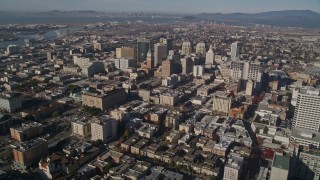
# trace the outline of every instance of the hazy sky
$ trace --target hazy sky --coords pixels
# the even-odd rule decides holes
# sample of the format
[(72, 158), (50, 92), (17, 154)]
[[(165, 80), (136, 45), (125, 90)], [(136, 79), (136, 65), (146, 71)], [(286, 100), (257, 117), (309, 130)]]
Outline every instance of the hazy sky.
[(153, 12), (151, 11), (164, 12), (195, 13), (204, 12), (219, 12), (223, 13), (236, 12), (247, 12), (251, 13), (275, 10), (289, 10), (296, 9), (311, 10), (320, 12), (320, 0), (0, 0), (0, 10), (30, 11), (64, 10), (85, 10), (108, 11), (128, 11), (133, 12), (142, 11)]

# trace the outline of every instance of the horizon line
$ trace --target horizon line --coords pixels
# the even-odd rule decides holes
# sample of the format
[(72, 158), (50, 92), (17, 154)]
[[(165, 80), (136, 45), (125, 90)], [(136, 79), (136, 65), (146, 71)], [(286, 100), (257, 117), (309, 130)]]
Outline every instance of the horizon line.
[(67, 10), (57, 9), (38, 11), (40, 10), (12, 10), (0, 9), (0, 12), (10, 12), (29, 13), (43, 13), (55, 11), (66, 12), (80, 11), (78, 12), (85, 11), (91, 11), (99, 13), (122, 13), (126, 14), (133, 13), (151, 13), (149, 14), (155, 13), (159, 13), (178, 14), (200, 14), (204, 13), (223, 14), (233, 14), (238, 13), (249, 14), (253, 14), (269, 12), (273, 12), (290, 11), (309, 11), (320, 14), (320, 12), (308, 9), (294, 9), (274, 10), (270, 10), (255, 12), (243, 12), (239, 11), (227, 12), (205, 12), (207, 11), (202, 12), (188, 13), (183, 12), (163, 11), (147, 11), (143, 10), (139, 11), (140, 10), (134, 11), (127, 11), (107, 10), (104, 11), (100, 10), (94, 10), (86, 9), (88, 10), (80, 9), (73, 9)]

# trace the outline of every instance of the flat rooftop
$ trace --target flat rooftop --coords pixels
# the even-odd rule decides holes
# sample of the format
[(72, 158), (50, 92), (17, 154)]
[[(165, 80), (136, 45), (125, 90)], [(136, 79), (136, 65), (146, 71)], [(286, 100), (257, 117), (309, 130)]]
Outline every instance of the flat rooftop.
[(292, 137), (301, 139), (311, 141), (320, 142), (320, 133), (317, 131), (307, 129), (296, 127), (292, 129)]
[(290, 158), (288, 154), (283, 155), (279, 155), (275, 154), (273, 161), (273, 165), (271, 166), (276, 167), (282, 169), (289, 170), (289, 158)]

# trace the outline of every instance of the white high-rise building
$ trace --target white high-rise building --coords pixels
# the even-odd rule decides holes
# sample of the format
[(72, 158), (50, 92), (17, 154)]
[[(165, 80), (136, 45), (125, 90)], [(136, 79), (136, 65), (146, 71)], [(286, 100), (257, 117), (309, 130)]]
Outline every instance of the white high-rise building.
[(162, 60), (167, 58), (167, 53), (168, 53), (167, 49), (167, 45), (166, 45), (162, 43), (158, 43), (154, 45), (154, 66), (156, 66), (162, 63)]
[(237, 59), (239, 55), (239, 47), (237, 42), (233, 43), (231, 45), (231, 52), (230, 57), (231, 55), (231, 60), (233, 61), (237, 60)]
[(205, 43), (203, 42), (199, 42), (196, 46), (196, 53), (198, 54), (205, 55), (206, 54), (206, 50)]
[(117, 131), (116, 120), (107, 116), (103, 116), (93, 120), (91, 123), (91, 140), (95, 141), (96, 140), (102, 140), (104, 143), (116, 137), (117, 133)]
[(231, 154), (230, 154), (228, 158), (228, 162), (226, 164), (224, 169), (224, 173), (223, 180), (238, 180), (240, 179), (243, 167), (243, 161), (244, 161), (243, 157), (241, 157), (238, 155), (233, 153)]
[(86, 119), (82, 119), (71, 123), (72, 134), (73, 136), (77, 136), (83, 138), (84, 138), (90, 135), (91, 133), (90, 123), (85, 120)]
[(188, 41), (184, 41), (182, 44), (181, 55), (183, 55), (190, 56), (192, 52), (192, 47), (191, 42)]
[(261, 82), (261, 78), (262, 74), (260, 71), (261, 70), (260, 63), (258, 62), (240, 61), (233, 61), (230, 68), (231, 70), (231, 75), (233, 78), (234, 79), (241, 79), (246, 80), (250, 79), (256, 82)]
[(252, 96), (253, 91), (254, 87), (254, 82), (253, 81), (249, 79), (247, 83), (246, 84), (246, 89), (245, 94), (249, 96)]
[(215, 55), (213, 51), (212, 45), (210, 45), (210, 47), (207, 53), (206, 54), (206, 59), (205, 64), (214, 64)]
[(296, 106), (295, 110), (293, 123), (293, 127), (296, 127), (303, 128), (316, 131), (320, 131), (320, 110), (319, 112), (320, 106), (320, 102), (319, 89), (318, 89), (311, 87), (303, 87), (305, 88), (301, 88), (296, 100)]
[(195, 77), (202, 76), (204, 73), (204, 67), (199, 65), (195, 66), (193, 66), (193, 74)]
[(122, 58), (120, 59), (113, 59), (114, 64), (117, 69), (119, 69), (123, 70), (133, 67), (133, 66), (135, 62), (135, 60), (133, 59)]

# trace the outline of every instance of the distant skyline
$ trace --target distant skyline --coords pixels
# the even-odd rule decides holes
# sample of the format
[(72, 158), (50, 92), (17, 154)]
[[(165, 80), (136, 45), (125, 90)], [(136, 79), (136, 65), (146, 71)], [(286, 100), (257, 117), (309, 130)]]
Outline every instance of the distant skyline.
[(58, 10), (64, 11), (73, 10), (92, 10), (104, 12), (110, 11), (113, 12), (137, 12), (141, 11), (146, 12), (160, 12), (183, 13), (189, 14), (205, 12), (212, 13), (232, 13), (236, 12), (249, 13), (253, 13), (269, 11), (288, 10), (311, 10), (320, 13), (320, 0), (309, 0), (305, 1), (301, 0), (0, 0), (0, 10), (5, 11), (23, 11), (27, 12), (34, 11), (39, 12), (43, 11)]

